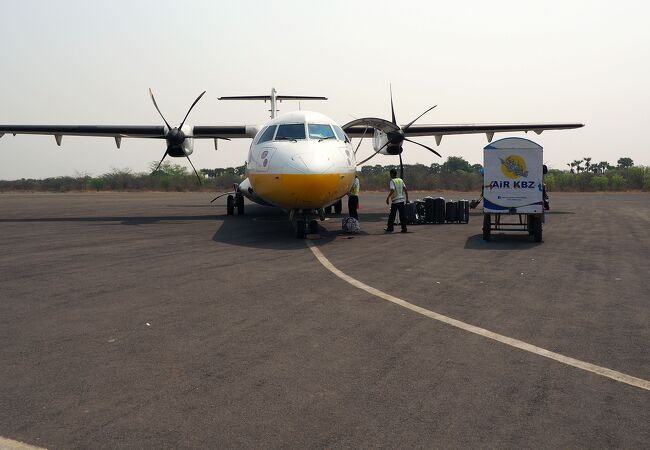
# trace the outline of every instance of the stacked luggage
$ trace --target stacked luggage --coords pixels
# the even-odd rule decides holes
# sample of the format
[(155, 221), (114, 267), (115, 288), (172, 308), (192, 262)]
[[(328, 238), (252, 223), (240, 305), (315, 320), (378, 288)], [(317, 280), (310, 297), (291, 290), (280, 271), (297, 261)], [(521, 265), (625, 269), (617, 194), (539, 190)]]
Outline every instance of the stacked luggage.
[(441, 197), (434, 198), (429, 195), (422, 200), (418, 199), (405, 205), (406, 219), (408, 225), (425, 224), (464, 223), (469, 223), (469, 217), (470, 201), (462, 199), (456, 201), (452, 200), (446, 201)]
[(457, 215), (457, 219), (458, 223), (463, 223), (467, 224), (469, 221), (469, 201), (462, 199), (457, 201), (456, 211)]
[(424, 224), (426, 222), (425, 218), (426, 214), (425, 201), (419, 199), (414, 202), (408, 203), (405, 205), (405, 209), (406, 221), (408, 225)]

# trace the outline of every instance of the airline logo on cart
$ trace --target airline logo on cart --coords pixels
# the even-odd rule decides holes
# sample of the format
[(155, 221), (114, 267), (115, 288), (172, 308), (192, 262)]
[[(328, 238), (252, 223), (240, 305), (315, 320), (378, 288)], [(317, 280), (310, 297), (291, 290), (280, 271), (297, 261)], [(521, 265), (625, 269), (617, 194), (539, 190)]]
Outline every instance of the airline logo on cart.
[(536, 183), (532, 181), (516, 181), (502, 180), (496, 180), (491, 182), (486, 186), (490, 189), (533, 189), (536, 187)]
[(528, 172), (526, 166), (525, 160), (521, 157), (517, 155), (511, 155), (504, 159), (499, 158), (501, 162), (501, 169), (503, 174), (507, 177), (511, 179), (515, 180), (521, 177), (528, 177)]

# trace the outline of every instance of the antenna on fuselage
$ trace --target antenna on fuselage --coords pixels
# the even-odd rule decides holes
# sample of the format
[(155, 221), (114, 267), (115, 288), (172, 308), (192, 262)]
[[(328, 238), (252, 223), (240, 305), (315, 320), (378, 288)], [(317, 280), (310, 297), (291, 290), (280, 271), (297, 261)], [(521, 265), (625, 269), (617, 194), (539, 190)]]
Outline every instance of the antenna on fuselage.
[(229, 96), (219, 97), (218, 100), (257, 100), (270, 101), (271, 107), (269, 111), (271, 119), (275, 118), (279, 110), (277, 108), (277, 102), (285, 100), (327, 100), (327, 97), (317, 96), (304, 96), (282, 95), (277, 95), (276, 89), (272, 87), (270, 96), (263, 95), (261, 96)]

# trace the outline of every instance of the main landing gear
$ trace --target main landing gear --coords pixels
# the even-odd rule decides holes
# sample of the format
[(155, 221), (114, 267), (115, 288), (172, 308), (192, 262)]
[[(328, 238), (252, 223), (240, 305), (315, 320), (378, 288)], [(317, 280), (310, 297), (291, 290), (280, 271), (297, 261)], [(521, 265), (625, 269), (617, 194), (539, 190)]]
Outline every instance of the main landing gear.
[(244, 196), (239, 192), (234, 195), (227, 195), (227, 215), (234, 215), (234, 209), (237, 208), (238, 215), (244, 215)]
[[(299, 239), (304, 239), (309, 234), (319, 234), (319, 226), (318, 222), (314, 216), (312, 210), (291, 210), (290, 218), (294, 225), (296, 232), (296, 237)], [(316, 212), (321, 221), (325, 219), (325, 211), (321, 209)]]

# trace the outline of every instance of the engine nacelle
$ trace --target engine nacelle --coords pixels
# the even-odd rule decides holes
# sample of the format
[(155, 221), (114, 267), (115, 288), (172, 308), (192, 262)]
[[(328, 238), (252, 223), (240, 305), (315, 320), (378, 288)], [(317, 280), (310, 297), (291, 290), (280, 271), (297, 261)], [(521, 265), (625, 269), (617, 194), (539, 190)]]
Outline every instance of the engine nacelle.
[(402, 147), (403, 137), (396, 132), (398, 131), (386, 133), (380, 130), (375, 129), (373, 137), (373, 149), (383, 155), (397, 155), (402, 153)]
[(191, 155), (193, 152), (193, 146), (194, 140), (192, 136), (193, 134), (193, 126), (184, 124), (181, 129), (175, 128), (169, 130), (165, 126), (165, 131), (167, 147), (167, 154), (171, 157), (185, 157)]

